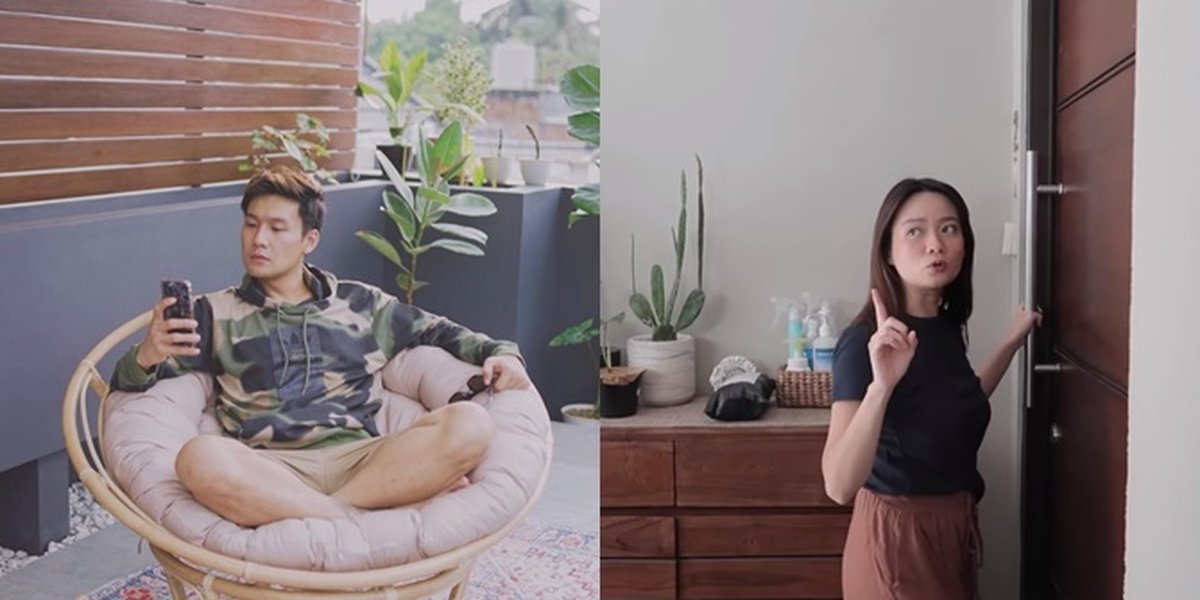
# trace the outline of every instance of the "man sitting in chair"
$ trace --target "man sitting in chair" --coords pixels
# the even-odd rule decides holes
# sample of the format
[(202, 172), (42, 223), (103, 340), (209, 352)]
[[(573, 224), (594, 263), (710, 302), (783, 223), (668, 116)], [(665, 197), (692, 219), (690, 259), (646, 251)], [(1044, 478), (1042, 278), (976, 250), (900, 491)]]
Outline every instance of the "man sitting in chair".
[(201, 435), (184, 444), (174, 465), (179, 479), (198, 501), (232, 522), (252, 527), (290, 517), (346, 517), (349, 507), (368, 509), (389, 508), (418, 502), (465, 484), (464, 476), (482, 461), (491, 440), (492, 424), (485, 408), (472, 402), (457, 402), (425, 414), (400, 433), (380, 437), (373, 418), (381, 407), (381, 368), (401, 351), (420, 345), (440, 346), (461, 360), (482, 366), (482, 379), (494, 392), (531, 386), (516, 344), (495, 340), (402, 302), (375, 287), (354, 281), (338, 281), (333, 275), (305, 263), (304, 258), (317, 247), (326, 207), (321, 189), (308, 175), (290, 168), (274, 168), (250, 179), (242, 198), (241, 254), (246, 273), (240, 286), (201, 296), (194, 304), (195, 319), (165, 319), (162, 311), (176, 301), (170, 297), (156, 303), (145, 339), (121, 357), (113, 374), (113, 389), (142, 392), (160, 379), (195, 370), (216, 376), (215, 411), (225, 435)]

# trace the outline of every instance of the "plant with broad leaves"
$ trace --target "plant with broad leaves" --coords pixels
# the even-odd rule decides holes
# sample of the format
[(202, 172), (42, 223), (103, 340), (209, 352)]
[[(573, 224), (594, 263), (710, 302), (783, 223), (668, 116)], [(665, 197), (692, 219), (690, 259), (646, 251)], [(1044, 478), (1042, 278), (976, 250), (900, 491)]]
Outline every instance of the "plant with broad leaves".
[[(600, 321), (599, 326), (595, 325), (595, 319), (589, 318), (565, 329), (549, 341), (549, 347), (561, 347), (577, 345), (586, 345), (591, 356), (593, 364), (597, 364), (599, 360), (603, 360), (601, 371), (601, 381), (605, 380), (606, 375), (614, 371), (612, 355), (613, 348), (607, 342), (609, 328), (614, 324), (623, 322), (625, 315), (623, 311), (616, 315)], [(598, 418), (602, 396), (598, 387), (597, 396), (590, 414), (580, 415), (589, 418)], [(591, 341), (599, 337), (600, 355), (599, 359)]]
[[(577, 139), (598, 146), (600, 142), (600, 68), (594, 65), (584, 65), (573, 68), (565, 73), (560, 82), (560, 91), (569, 106), (579, 112), (572, 114), (568, 117), (568, 134)], [(568, 227), (572, 226), (581, 218), (599, 215), (600, 184), (581, 185), (574, 193), (572, 198), (574, 209), (568, 216)]]
[(590, 341), (598, 337), (600, 342), (600, 357), (605, 367), (612, 369), (612, 347), (608, 345), (607, 340), (608, 330), (611, 325), (623, 322), (626, 313), (622, 312), (610, 318), (601, 320), (598, 326), (594, 324), (596, 319), (590, 318), (565, 329), (549, 341), (549, 347), (559, 347), (586, 344), (595, 361), (598, 362)]
[(408, 107), (409, 101), (420, 80), (424, 70), (428, 54), (423, 51), (410, 58), (401, 55), (394, 41), (388, 41), (381, 53), (378, 63), (385, 85), (383, 91), (365, 82), (359, 82), (355, 89), (356, 96), (363, 98), (375, 108), (384, 113), (387, 119), (389, 134), (393, 139), (393, 143), (400, 144), (407, 128), (411, 124), (416, 110)]
[[(479, 194), (469, 193), (451, 194), (448, 182), (461, 171), (468, 157), (461, 154), (462, 131), (459, 123), (451, 123), (433, 143), (425, 139), (420, 139), (417, 154), (420, 184), (414, 194), (396, 167), (380, 152), (375, 153), (395, 190), (384, 190), (382, 210), (396, 225), (400, 238), (399, 250), (376, 231), (357, 231), (357, 236), (399, 268), (395, 282), (404, 293), (407, 302), (412, 305), (415, 292), (428, 284), (417, 279), (418, 258), (425, 253), (438, 248), (463, 255), (482, 256), (488, 235), (477, 228), (440, 221), (445, 215), (452, 214), (467, 217), (482, 217), (494, 214), (497, 210), (492, 202)], [(448, 235), (431, 241), (424, 239), (431, 230)]]
[(251, 135), (252, 149), (245, 162), (239, 165), (239, 171), (258, 173), (268, 168), (273, 157), (285, 156), (293, 160), (305, 172), (313, 175), (326, 183), (337, 183), (336, 177), (318, 164), (317, 159), (328, 157), (329, 132), (320, 120), (300, 112), (296, 117), (297, 128), (293, 130), (279, 129), (269, 125), (265, 125)]
[(693, 324), (704, 306), (703, 277), (704, 227), (705, 221), (703, 187), (703, 167), (700, 157), (696, 155), (698, 170), (698, 236), (697, 287), (689, 293), (676, 318), (674, 311), (676, 306), (684, 260), (687, 235), (687, 195), (686, 172), (681, 170), (681, 206), (677, 229), (673, 227), (671, 231), (675, 257), (675, 274), (669, 297), (665, 295), (663, 268), (658, 264), (654, 264), (651, 270), (651, 300), (637, 290), (635, 264), (635, 244), (631, 235), (631, 272), (633, 292), (629, 301), (630, 309), (643, 323), (652, 328), (652, 341), (669, 341), (677, 339), (677, 333)]

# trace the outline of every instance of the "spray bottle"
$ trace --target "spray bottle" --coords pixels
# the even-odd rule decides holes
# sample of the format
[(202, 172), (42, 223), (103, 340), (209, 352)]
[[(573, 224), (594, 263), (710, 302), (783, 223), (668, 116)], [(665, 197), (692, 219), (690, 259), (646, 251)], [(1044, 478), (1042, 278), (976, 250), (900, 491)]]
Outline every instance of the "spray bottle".
[(822, 300), (818, 315), (819, 325), (817, 331), (817, 337), (812, 341), (813, 371), (833, 371), (833, 357), (837, 339), (834, 335), (833, 331), (832, 310), (827, 300)]
[(780, 315), (786, 311), (788, 322), (787, 336), (786, 341), (788, 350), (787, 371), (810, 371), (808, 362), (805, 356), (805, 347), (806, 339), (805, 335), (804, 314), (809, 303), (807, 294), (804, 294), (804, 300), (800, 301), (784, 298), (771, 297), (770, 301), (775, 305), (775, 316), (773, 320), (772, 327), (778, 322)]

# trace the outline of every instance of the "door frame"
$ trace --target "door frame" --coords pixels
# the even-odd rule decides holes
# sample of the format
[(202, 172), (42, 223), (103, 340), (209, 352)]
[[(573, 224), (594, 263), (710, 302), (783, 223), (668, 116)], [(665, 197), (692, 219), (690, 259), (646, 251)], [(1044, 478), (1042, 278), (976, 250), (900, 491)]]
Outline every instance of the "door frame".
[[(1053, 362), (1049, 336), (1035, 334), (1026, 351), (1024, 378), (1032, 378), (1032, 400), (1024, 411), (1021, 460), (1021, 598), (1028, 600), (1054, 598), (1050, 573), (1050, 425), (1049, 378), (1033, 376), (1033, 364)], [(1038, 165), (1026, 165), (1037, 169), (1039, 184), (1057, 181), (1054, 156), (1056, 113), (1057, 0), (1025, 0), (1025, 67), (1026, 149), (1036, 151)], [(1024, 202), (1035, 202), (1037, 230), (1026, 234), (1036, 235), (1034, 297), (1039, 307), (1053, 306), (1050, 276), (1053, 259), (1053, 245), (1047, 242), (1046, 232), (1054, 231), (1055, 203), (1048, 198), (1024, 198)], [(1047, 315), (1046, 330), (1055, 315)]]

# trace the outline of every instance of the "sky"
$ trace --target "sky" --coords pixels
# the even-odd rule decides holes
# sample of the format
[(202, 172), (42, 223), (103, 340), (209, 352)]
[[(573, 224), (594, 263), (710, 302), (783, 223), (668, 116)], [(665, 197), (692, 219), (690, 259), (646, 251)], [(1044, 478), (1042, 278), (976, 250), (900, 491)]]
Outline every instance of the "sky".
[[(365, 0), (366, 4), (368, 21), (378, 21), (386, 19), (401, 21), (413, 13), (420, 11), (425, 6), (425, 0)], [(462, 20), (468, 22), (477, 21), (484, 12), (499, 5), (503, 4), (508, 0), (460, 0)], [(576, 0), (576, 2), (592, 13), (598, 15), (600, 8), (600, 0)], [(590, 20), (585, 15), (584, 20)]]

